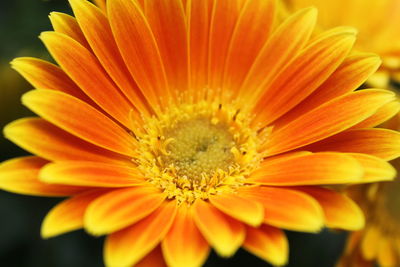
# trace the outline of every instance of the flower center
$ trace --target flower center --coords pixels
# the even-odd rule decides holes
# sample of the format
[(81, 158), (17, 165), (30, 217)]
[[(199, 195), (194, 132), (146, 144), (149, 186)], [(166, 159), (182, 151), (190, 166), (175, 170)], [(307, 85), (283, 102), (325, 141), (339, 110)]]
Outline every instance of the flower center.
[(196, 119), (180, 122), (172, 129), (168, 129), (165, 133), (165, 138), (171, 140), (167, 147), (168, 154), (161, 157), (167, 166), (175, 166), (178, 176), (184, 177), (185, 176), (190, 180), (199, 180), (204, 176), (211, 176), (216, 170), (228, 171), (228, 169), (234, 165), (234, 156), (231, 150), (235, 145), (232, 133), (229, 132), (227, 125), (221, 124), (212, 124), (210, 120), (205, 117)]
[(134, 134), (138, 141), (139, 152), (135, 160), (148, 182), (161, 189), (171, 199), (175, 198), (180, 202), (192, 203), (197, 198), (206, 199), (210, 196), (221, 191), (234, 191), (239, 187), (244, 185), (246, 177), (258, 166), (262, 158), (257, 149), (260, 139), (250, 126), (249, 116), (242, 114), (238, 108), (225, 106), (219, 103), (202, 101), (196, 104), (184, 104), (178, 107), (174, 107), (155, 117), (145, 119), (145, 126), (141, 127), (143, 131), (135, 130)]

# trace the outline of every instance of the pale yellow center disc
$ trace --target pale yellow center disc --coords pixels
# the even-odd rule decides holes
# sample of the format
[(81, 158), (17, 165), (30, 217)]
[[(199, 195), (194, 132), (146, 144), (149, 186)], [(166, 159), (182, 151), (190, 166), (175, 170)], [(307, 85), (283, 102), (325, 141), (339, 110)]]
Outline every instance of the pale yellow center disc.
[(166, 139), (173, 139), (168, 145), (167, 150), (168, 154), (163, 156), (163, 160), (167, 166), (174, 166), (177, 170), (178, 176), (185, 176), (191, 180), (196, 180), (201, 179), (202, 175), (211, 175), (217, 170), (227, 171), (229, 167), (234, 163), (234, 156), (231, 151), (235, 144), (232, 134), (228, 130), (227, 126), (220, 123), (216, 125), (212, 124), (210, 119), (202, 118), (198, 118), (190, 120), (179, 122), (175, 127), (166, 131), (165, 134)]

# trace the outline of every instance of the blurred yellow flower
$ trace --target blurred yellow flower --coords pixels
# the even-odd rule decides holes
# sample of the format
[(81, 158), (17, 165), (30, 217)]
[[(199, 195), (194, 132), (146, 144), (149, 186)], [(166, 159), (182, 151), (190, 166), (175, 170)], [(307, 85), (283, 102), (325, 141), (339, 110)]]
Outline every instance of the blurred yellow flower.
[(372, 52), (377, 54), (382, 57), (383, 63), (379, 71), (377, 72), (368, 80), (369, 84), (376, 87), (385, 88), (389, 86), (390, 78), (400, 81), (400, 1), (396, 0), (283, 0), (290, 11), (297, 10), (305, 7), (314, 6), (319, 10), (319, 20), (318, 25), (321, 31), (332, 27), (343, 26), (353, 26), (359, 31), (355, 48), (364, 52)]
[[(339, 262), (338, 267), (366, 267), (373, 266), (377, 263), (382, 267), (395, 267), (400, 266), (400, 181), (399, 176), (392, 182), (376, 183), (368, 185), (360, 185), (349, 188), (349, 194), (362, 208), (366, 216), (366, 226), (363, 230), (352, 233), (349, 238), (345, 252)], [(388, 128), (398, 130), (400, 129), (400, 114), (399, 114), (383, 125)], [(399, 172), (400, 169), (400, 159), (397, 159), (391, 162)]]

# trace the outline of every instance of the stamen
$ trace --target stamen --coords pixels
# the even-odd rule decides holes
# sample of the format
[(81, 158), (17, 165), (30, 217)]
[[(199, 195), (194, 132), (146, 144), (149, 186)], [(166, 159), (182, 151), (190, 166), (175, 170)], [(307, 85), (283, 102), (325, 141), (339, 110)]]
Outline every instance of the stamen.
[(149, 182), (164, 191), (170, 199), (174, 198), (181, 202), (192, 203), (196, 198), (206, 199), (211, 195), (223, 191), (235, 191), (239, 186), (243, 186), (249, 173), (257, 167), (262, 157), (257, 151), (258, 141), (257, 133), (250, 128), (248, 118), (237, 108), (214, 102), (209, 103), (204, 101), (197, 104), (187, 104), (176, 107), (157, 117), (149, 118), (145, 126), (146, 132), (139, 137), (140, 156), (135, 160)]
[(235, 144), (232, 134), (228, 130), (228, 126), (219, 124), (215, 125), (207, 118), (196, 119), (180, 122), (172, 129), (167, 130), (165, 133), (166, 138), (171, 138), (172, 142), (167, 146), (168, 155), (162, 157), (167, 166), (175, 166), (179, 176), (186, 176), (191, 181), (201, 179), (201, 175), (211, 175), (217, 170), (227, 171), (229, 167), (234, 164), (234, 159), (233, 155), (230, 151)]

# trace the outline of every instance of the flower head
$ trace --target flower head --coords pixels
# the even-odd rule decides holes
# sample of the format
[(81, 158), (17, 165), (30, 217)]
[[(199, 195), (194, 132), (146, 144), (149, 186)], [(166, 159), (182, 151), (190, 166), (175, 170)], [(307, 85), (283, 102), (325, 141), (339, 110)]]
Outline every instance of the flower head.
[(351, 26), (357, 28), (359, 34), (355, 45), (358, 50), (366, 52), (372, 52), (382, 56), (383, 63), (379, 71), (369, 78), (369, 84), (379, 87), (388, 87), (390, 79), (400, 80), (400, 64), (400, 23), (399, 19), (400, 11), (400, 2), (396, 0), (372, 0), (366, 1), (352, 0), (348, 1), (342, 0), (285, 0), (286, 8), (292, 11), (313, 5), (318, 8), (320, 17), (318, 24), (321, 30), (339, 26)]
[(50, 211), (43, 222), (42, 235), (46, 238), (84, 227), (92, 235), (108, 235), (104, 245), (106, 266), (124, 266), (164, 259), (169, 266), (199, 266), (205, 261), (211, 247), (222, 257), (232, 256), (240, 246), (275, 265), (285, 265), (288, 254), (288, 244), (282, 229), (315, 232), (326, 226), (351, 230), (358, 230), (365, 224), (362, 213), (352, 200), (327, 185), (362, 183), (392, 179), (396, 172), (387, 161), (400, 155), (400, 135), (394, 131), (370, 128), (396, 114), (399, 106), (392, 92), (374, 89), (355, 91), (378, 67), (380, 60), (374, 55), (350, 52), (356, 37), (353, 28), (336, 28), (311, 37), (316, 21), (316, 9), (310, 8), (299, 11), (280, 24), (276, 21), (274, 1), (254, 1), (108, 0), (106, 12), (83, 0), (70, 0), (75, 18), (55, 12), (50, 17), (55, 31), (42, 33), (40, 37), (59, 66), (33, 58), (17, 58), (11, 65), (37, 88), (24, 95), (21, 101), (42, 118), (26, 118), (10, 123), (4, 130), (6, 137), (36, 155), (9, 160), (0, 165), (0, 187), (11, 192), (44, 196), (70, 196)]

